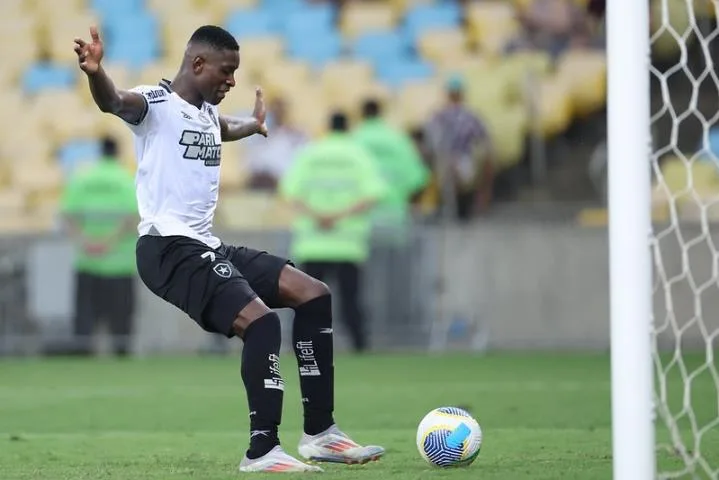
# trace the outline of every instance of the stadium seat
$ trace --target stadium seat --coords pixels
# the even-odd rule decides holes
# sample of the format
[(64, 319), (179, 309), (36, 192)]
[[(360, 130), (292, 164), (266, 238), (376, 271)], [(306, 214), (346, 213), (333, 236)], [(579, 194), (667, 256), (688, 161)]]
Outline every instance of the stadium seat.
[(529, 119), (526, 107), (520, 103), (510, 106), (496, 104), (494, 109), (486, 109), (482, 119), (487, 126), (491, 140), (496, 163), (495, 168), (497, 173), (518, 164), (523, 155)]
[(410, 54), (409, 46), (402, 35), (393, 31), (375, 32), (363, 34), (356, 39), (352, 46), (352, 52), (356, 59), (369, 61), (375, 65), (405, 57)]
[(270, 12), (259, 9), (239, 9), (231, 12), (225, 23), (225, 28), (237, 38), (242, 39), (255, 36), (264, 36), (276, 34), (278, 30), (275, 19)]
[(60, 147), (57, 155), (57, 159), (63, 172), (64, 177), (67, 179), (79, 168), (85, 165), (95, 163), (99, 158), (101, 153), (99, 142), (95, 139), (78, 139), (66, 143)]
[(385, 62), (377, 66), (377, 75), (380, 80), (392, 88), (402, 87), (406, 83), (412, 81), (429, 79), (433, 76), (434, 72), (432, 65), (421, 60), (414, 60), (410, 59), (402, 60), (398, 59), (397, 61)]
[(536, 126), (539, 130), (538, 133), (544, 138), (551, 138), (565, 131), (568, 127), (572, 119), (572, 100), (563, 83), (555, 78), (546, 78), (541, 80), (537, 86), (536, 94), (535, 98), (538, 100), (537, 111), (538, 116)]
[(435, 3), (436, 0), (389, 0), (389, 4), (391, 5), (393, 10), (398, 17), (404, 16), (406, 11), (417, 6), (421, 5), (425, 5)]
[(462, 18), (462, 11), (460, 6), (455, 3), (435, 3), (437, 4), (420, 5), (413, 7), (406, 12), (402, 28), (403, 34), (408, 37), (408, 41), (414, 44), (423, 31), (431, 29), (450, 28), (459, 28)]
[(239, 72), (244, 72), (251, 75), (257, 75), (270, 64), (275, 62), (284, 55), (285, 47), (285, 43), (282, 37), (273, 35), (252, 37), (240, 41), (240, 58), (241, 60)]
[(44, 89), (69, 89), (73, 87), (76, 81), (76, 72), (72, 68), (55, 64), (42, 62), (38, 62), (29, 66), (23, 75), (22, 84), (23, 91), (28, 94), (34, 94), (39, 92)]
[(474, 2), (468, 5), (466, 11), (466, 17), (470, 41), (483, 53), (495, 56), (501, 54), (508, 40), (515, 36), (520, 29), (514, 8), (509, 2), (494, 2)]
[(442, 107), (445, 99), (444, 93), (443, 84), (435, 78), (429, 80), (408, 82), (403, 88), (398, 91), (393, 104), (393, 108), (396, 112), (395, 117), (396, 121), (405, 129), (411, 129), (423, 125), (438, 109)]
[(215, 23), (210, 13), (205, 11), (188, 11), (170, 18), (162, 18), (162, 27), (163, 61), (169, 62), (178, 65), (182, 61), (188, 40), (197, 28), (202, 25), (211, 24)]
[[(269, 97), (276, 95), (282, 95), (287, 88), (301, 88), (310, 83), (311, 70), (310, 65), (305, 62), (293, 60), (282, 60), (268, 66), (261, 76), (259, 82), (265, 89)], [(287, 82), (287, 79), (292, 79), (292, 82)]]
[(319, 73), (319, 81), (327, 95), (331, 97), (336, 96), (341, 96), (346, 85), (352, 83), (360, 83), (358, 82), (371, 83), (373, 76), (373, 70), (371, 64), (365, 61), (350, 59), (342, 59), (327, 63)]
[(141, 12), (144, 10), (145, 0), (124, 0), (120, 1), (114, 0), (91, 0), (89, 3), (92, 10), (98, 14), (104, 19), (114, 17), (120, 15), (136, 14)]
[(296, 37), (287, 37), (287, 52), (289, 57), (296, 60), (304, 61), (315, 67), (320, 67), (329, 62), (339, 57), (342, 51), (342, 38), (336, 33), (327, 31), (326, 33), (316, 32)]
[(300, 10), (288, 12), (281, 21), (281, 28), (285, 35), (296, 38), (301, 34), (312, 35), (318, 32), (323, 33), (334, 31), (335, 10), (330, 4), (319, 4), (315, 5), (307, 6)]
[(281, 18), (285, 16), (289, 13), (302, 11), (314, 6), (309, 4), (304, 0), (261, 0), (258, 6), (263, 10), (266, 11), (276, 18)]
[(421, 32), (416, 41), (416, 47), (419, 54), (426, 59), (434, 63), (439, 64), (445, 63), (447, 59), (467, 56), (467, 41), (463, 30), (458, 28), (433, 28)]
[(341, 12), (339, 24), (341, 32), (345, 37), (354, 38), (362, 34), (379, 31), (384, 32), (394, 29), (396, 25), (396, 16), (391, 5), (379, 2), (375, 3), (353, 2), (345, 6)]
[(557, 76), (566, 87), (570, 94), (575, 115), (581, 118), (600, 110), (606, 103), (606, 57), (604, 51), (574, 50), (568, 52), (559, 59), (557, 70)]

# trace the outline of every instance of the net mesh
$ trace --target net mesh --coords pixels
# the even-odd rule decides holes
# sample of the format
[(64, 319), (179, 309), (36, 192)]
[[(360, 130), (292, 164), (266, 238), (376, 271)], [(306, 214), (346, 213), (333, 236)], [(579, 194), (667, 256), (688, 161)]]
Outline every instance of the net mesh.
[(719, 43), (715, 12), (717, 5), (709, 0), (654, 0), (651, 5), (652, 55), (652, 122), (653, 144), (652, 167), (654, 183), (651, 247), (654, 261), (654, 340), (655, 400), (657, 420), (657, 468), (660, 478), (719, 478), (719, 366), (714, 352), (719, 343), (719, 157), (719, 79), (715, 65)]

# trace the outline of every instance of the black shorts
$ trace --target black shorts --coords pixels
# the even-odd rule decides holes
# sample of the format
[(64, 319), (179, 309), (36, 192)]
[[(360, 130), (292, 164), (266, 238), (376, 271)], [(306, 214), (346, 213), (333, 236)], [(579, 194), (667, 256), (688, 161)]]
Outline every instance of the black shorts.
[(282, 308), (279, 296), (279, 278), (282, 270), (290, 261), (252, 248), (223, 245), (215, 250), (197, 240), (182, 236), (155, 236), (145, 235), (137, 240), (136, 257), (139, 276), (148, 289), (156, 295), (179, 308), (199, 324), (206, 331), (233, 337), (232, 324), (238, 313), (258, 296), (269, 308)]

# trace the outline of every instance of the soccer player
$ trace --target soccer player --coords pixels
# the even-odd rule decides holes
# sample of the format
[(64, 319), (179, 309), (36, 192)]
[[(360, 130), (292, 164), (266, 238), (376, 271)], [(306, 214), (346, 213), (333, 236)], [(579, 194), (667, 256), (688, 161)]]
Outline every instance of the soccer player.
[(75, 38), (75, 49), (81, 70), (87, 75), (92, 96), (100, 111), (120, 117), (134, 133), (137, 158), (136, 193), (140, 218), (136, 251), (138, 272), (145, 285), (155, 294), (184, 311), (204, 330), (243, 339), (241, 375), (247, 393), (251, 430), (249, 447), (239, 466), (240, 471), (267, 471), (282, 472), (322, 470), (290, 456), (281, 449), (278, 433), (281, 416), (284, 385), (279, 366), (280, 320), (271, 308), (288, 307), (294, 309), (293, 343), (298, 364), (304, 414), (304, 433), (299, 444), (299, 454), (307, 460), (344, 463), (364, 463), (384, 455), (383, 447), (358, 445), (334, 424), (334, 377), (331, 297), (328, 286), (293, 267), (288, 260), (246, 247), (227, 245), (210, 232), (218, 196), (222, 141), (235, 141), (255, 134), (268, 135), (262, 91), (258, 87), (253, 116), (245, 119), (219, 115), (217, 106), (235, 84), (234, 73), (240, 65), (239, 46), (232, 34), (217, 26), (201, 26), (190, 37), (180, 69), (172, 81), (163, 79), (157, 86), (138, 86), (130, 90), (118, 90), (102, 67), (103, 46), (96, 28), (90, 28), (90, 42)]

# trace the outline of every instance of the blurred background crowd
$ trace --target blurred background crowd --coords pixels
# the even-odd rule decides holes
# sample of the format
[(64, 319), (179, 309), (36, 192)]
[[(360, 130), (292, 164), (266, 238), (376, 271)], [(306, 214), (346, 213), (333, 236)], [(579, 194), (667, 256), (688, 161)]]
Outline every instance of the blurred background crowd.
[[(215, 228), (231, 231), (299, 231), (293, 202), (308, 200), (297, 186), (297, 175), (313, 176), (313, 169), (297, 173), (308, 149), (339, 135), (364, 149), (382, 186), (376, 204), (356, 211), (378, 235), (380, 248), (359, 248), (341, 258), (306, 258), (307, 262), (365, 264), (371, 256), (384, 265), (384, 277), (396, 275), (386, 290), (386, 317), (408, 317), (392, 300), (411, 295), (409, 230), (412, 225), (481, 225), (484, 218), (514, 218), (516, 212), (536, 212), (539, 204), (551, 215), (566, 211), (583, 225), (606, 222), (605, 199), (606, 76), (605, 31), (600, 2), (592, 0), (52, 0), (4, 0), (0, 32), (3, 67), (0, 71), (4, 112), (0, 138), (0, 234), (30, 235), (69, 231), (82, 258), (74, 265), (80, 275), (132, 277), (133, 209), (125, 196), (135, 165), (132, 135), (119, 119), (98, 112), (74, 57), (72, 38), (87, 37), (89, 25), (98, 25), (105, 44), (105, 68), (121, 89), (174, 77), (189, 35), (201, 24), (219, 24), (235, 34), (241, 46), (241, 66), (236, 75), (237, 86), (219, 107), (224, 114), (247, 115), (253, 106), (255, 84), (265, 88), (271, 136), (223, 145), (221, 191)], [(680, 54), (697, 57), (692, 32), (714, 23), (712, 8), (696, 6), (693, 21), (683, 0), (668, 1), (670, 21), (662, 20), (658, 1), (652, 1), (655, 68), (675, 66)], [(661, 184), (680, 189), (687, 170), (676, 149), (668, 148), (656, 164), (670, 173)], [(710, 152), (707, 122), (685, 131), (680, 141)], [(101, 239), (113, 238), (112, 246), (85, 241), (83, 221), (97, 231), (96, 217), (115, 222), (99, 230)], [(660, 144), (678, 124), (676, 112), (657, 111), (658, 124)], [(673, 94), (676, 101), (695, 92), (707, 94), (693, 78), (685, 75)], [(361, 280), (339, 267), (335, 273), (345, 282), (344, 297), (352, 296)], [(343, 317), (362, 317), (359, 298), (344, 307)], [(657, 191), (657, 213), (664, 212), (672, 192)], [(715, 172), (707, 172), (706, 185), (716, 185)], [(334, 219), (322, 227), (327, 231), (341, 224)], [(331, 202), (331, 187), (318, 202)], [(668, 104), (655, 92), (654, 104)], [(118, 320), (124, 336), (130, 327)], [(133, 299), (125, 284), (121, 293)], [(103, 258), (124, 255), (125, 260)]]

